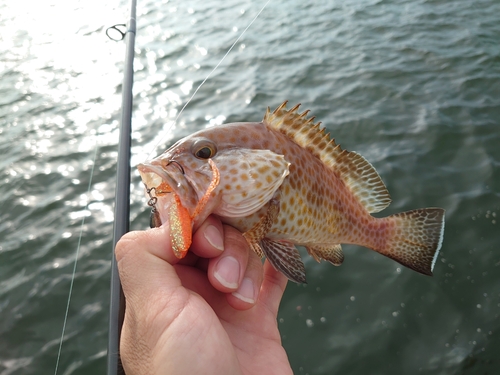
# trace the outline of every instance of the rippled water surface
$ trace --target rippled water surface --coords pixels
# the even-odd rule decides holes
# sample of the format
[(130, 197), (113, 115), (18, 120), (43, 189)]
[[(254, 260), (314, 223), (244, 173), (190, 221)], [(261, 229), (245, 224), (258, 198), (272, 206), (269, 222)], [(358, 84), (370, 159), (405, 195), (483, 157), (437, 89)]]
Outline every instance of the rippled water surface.
[[(304, 257), (308, 275), (308, 285), (289, 284), (278, 317), (284, 344), (296, 374), (500, 374), (500, 236), (500, 3), (496, 0), (458, 1), (430, 0), (272, 1), (172, 127), (172, 119), (263, 5), (265, 1), (138, 1), (133, 124), (133, 166), (197, 129), (226, 122), (261, 120), (267, 106), (275, 107), (286, 99), (310, 109), (343, 147), (361, 153), (378, 169), (394, 200), (384, 214), (428, 206), (441, 206), (447, 210), (445, 241), (432, 278), (421, 276), (371, 251), (345, 245), (346, 262), (339, 268)], [(101, 373), (105, 372), (113, 208), (124, 45), (106, 39), (105, 28), (128, 19), (128, 4), (124, 1), (69, 0), (25, 1), (0, 0), (0, 297), (0, 374), (53, 374), (82, 220), (81, 245), (59, 374)], [(132, 230), (148, 227), (148, 212), (138, 174), (134, 170), (131, 201)]]

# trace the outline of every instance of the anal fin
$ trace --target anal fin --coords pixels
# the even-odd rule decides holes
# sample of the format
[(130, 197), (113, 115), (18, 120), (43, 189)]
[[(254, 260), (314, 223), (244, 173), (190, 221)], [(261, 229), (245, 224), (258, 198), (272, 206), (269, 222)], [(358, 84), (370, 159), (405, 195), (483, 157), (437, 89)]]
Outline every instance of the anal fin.
[(299, 252), (296, 248), (293, 243), (282, 241), (275, 241), (265, 238), (261, 240), (260, 246), (266, 257), (276, 270), (280, 271), (282, 273), (290, 280), (297, 283), (306, 283), (305, 268)]
[(343, 263), (344, 257), (341, 246), (340, 244), (328, 245), (319, 244), (321, 245), (305, 246), (308, 252), (318, 263), (322, 259), (328, 261), (334, 265), (339, 267)]

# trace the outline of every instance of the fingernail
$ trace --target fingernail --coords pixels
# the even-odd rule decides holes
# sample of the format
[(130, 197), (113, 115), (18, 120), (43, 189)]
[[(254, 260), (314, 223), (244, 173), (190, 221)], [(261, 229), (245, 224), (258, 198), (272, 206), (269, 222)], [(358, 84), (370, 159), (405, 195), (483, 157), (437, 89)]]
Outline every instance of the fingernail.
[(211, 225), (208, 225), (204, 232), (204, 235), (208, 242), (215, 248), (221, 251), (223, 251), (224, 250), (224, 246), (223, 239), (220, 232), (215, 226)]
[(214, 274), (215, 278), (223, 285), (228, 288), (232, 289), (236, 289), (238, 286), (240, 272), (240, 268), (239, 263), (235, 258), (230, 256), (226, 256), (219, 260), (216, 266)]
[(256, 299), (255, 290), (254, 284), (252, 280), (248, 278), (244, 278), (242, 281), (240, 286), (237, 291), (232, 293), (234, 296), (243, 301), (252, 304), (254, 304)]

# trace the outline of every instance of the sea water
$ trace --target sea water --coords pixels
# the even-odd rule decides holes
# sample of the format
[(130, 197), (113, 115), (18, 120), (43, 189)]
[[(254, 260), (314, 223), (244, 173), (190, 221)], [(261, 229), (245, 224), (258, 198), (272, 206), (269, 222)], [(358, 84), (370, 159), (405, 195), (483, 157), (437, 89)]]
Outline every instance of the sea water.
[[(500, 4), (497, 0), (457, 1), (432, 0), (272, 1), (188, 106), (173, 127), (172, 123), (183, 105), (265, 3), (261, 1), (138, 1), (134, 96), (132, 164), (136, 165), (193, 131), (225, 122), (261, 120), (267, 107), (274, 108), (286, 100), (310, 110), (342, 147), (362, 154), (376, 167), (394, 200), (382, 215), (423, 207), (437, 206), (446, 208), (446, 227), (443, 247), (432, 277), (425, 277), (362, 247), (344, 246), (345, 262), (340, 268), (305, 257), (308, 285), (288, 284), (277, 321), (295, 374), (495, 374), (500, 372), (500, 233)], [(105, 372), (116, 160), (125, 44), (107, 39), (105, 28), (128, 20), (128, 1), (67, 0), (27, 1), (0, 0), (0, 374), (53, 374), (81, 229), (81, 245), (59, 370), (60, 374), (95, 374)], [(138, 174), (133, 166), (131, 193), (131, 230), (148, 228), (149, 212)]]

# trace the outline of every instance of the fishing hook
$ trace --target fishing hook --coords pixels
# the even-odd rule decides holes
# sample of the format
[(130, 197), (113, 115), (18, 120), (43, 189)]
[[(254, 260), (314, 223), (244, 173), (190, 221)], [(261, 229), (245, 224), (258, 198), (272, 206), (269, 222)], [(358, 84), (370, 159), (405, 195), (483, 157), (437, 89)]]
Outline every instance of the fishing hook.
[(174, 160), (169, 160), (167, 164), (168, 167), (171, 164), (175, 163), (180, 170), (183, 175), (185, 174), (185, 173), (184, 169), (180, 163)]
[(145, 185), (146, 187), (146, 191), (150, 198), (147, 204), (151, 207), (150, 224), (150, 228), (153, 228), (160, 227), (162, 223), (160, 215), (156, 207), (157, 199), (158, 201), (157, 197), (152, 195), (153, 190), (157, 191), (155, 187), (149, 188)]
[(148, 189), (146, 185), (146, 191), (150, 198), (147, 204), (151, 207), (152, 207), (152, 211), (156, 211), (156, 206), (157, 200), (158, 200), (156, 196), (152, 196), (152, 191), (157, 189), (155, 187), (149, 188)]

